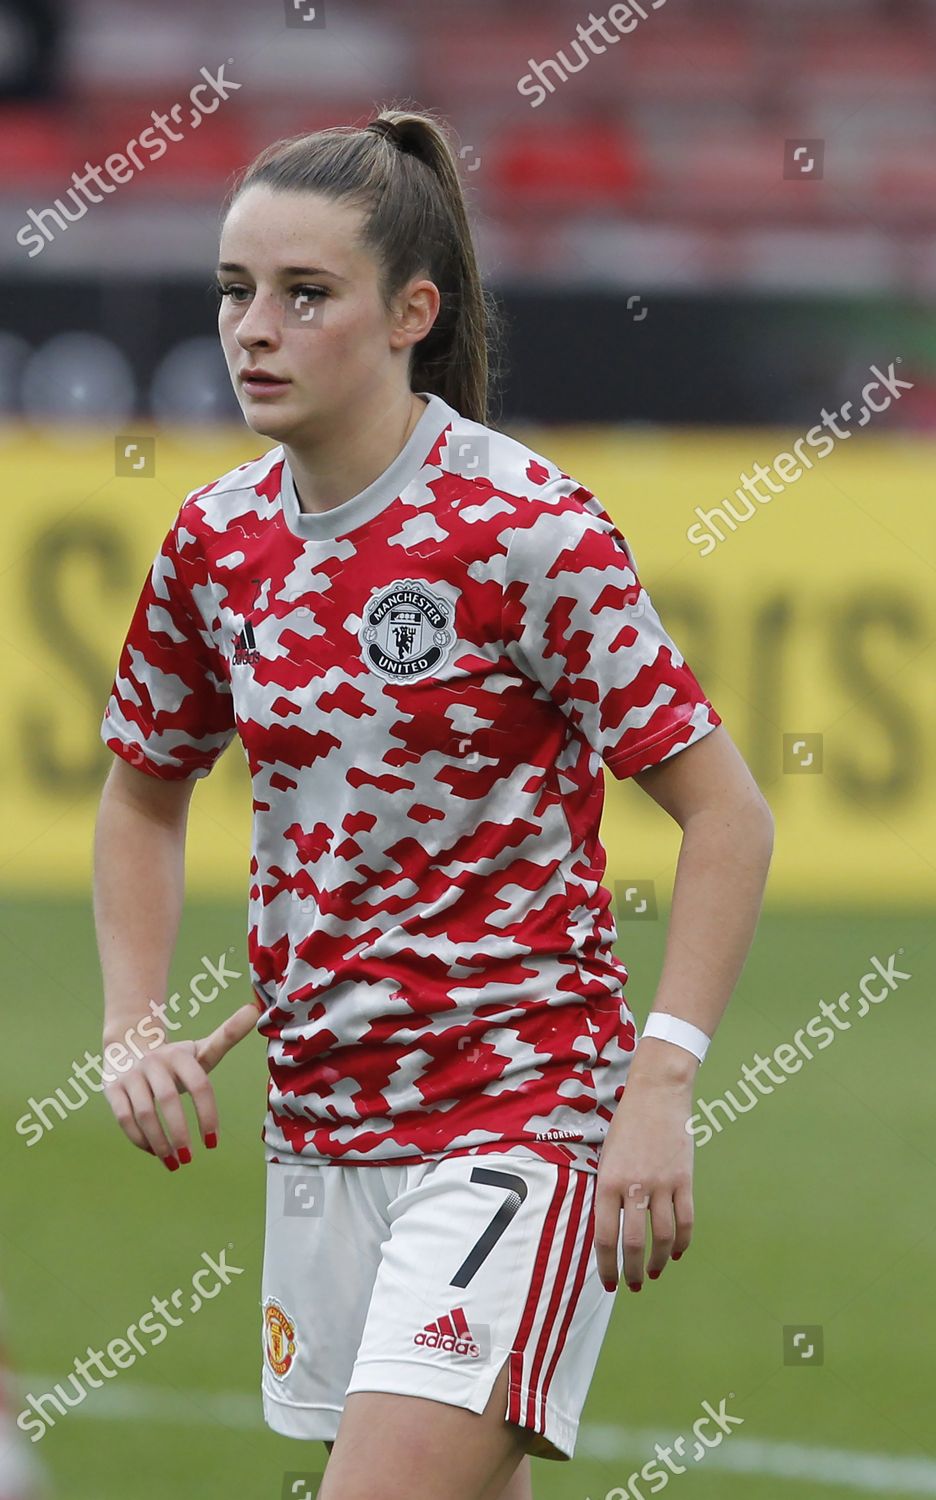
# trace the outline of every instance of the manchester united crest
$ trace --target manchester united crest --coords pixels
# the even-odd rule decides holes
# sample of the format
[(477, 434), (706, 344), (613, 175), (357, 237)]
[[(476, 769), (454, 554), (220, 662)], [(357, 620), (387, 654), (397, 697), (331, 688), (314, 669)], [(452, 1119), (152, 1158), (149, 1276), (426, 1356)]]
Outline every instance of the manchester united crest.
[(366, 605), (360, 630), (363, 658), (370, 669), (387, 681), (410, 681), (430, 675), (448, 658), (456, 638), (451, 626), (453, 607), (449, 602), (439, 597), (422, 581), (409, 579), (396, 581), (374, 592)]
[(296, 1351), (295, 1327), (293, 1322), (280, 1304), (275, 1299), (267, 1299), (264, 1305), (264, 1351), (268, 1367), (278, 1379), (283, 1379), (293, 1364)]

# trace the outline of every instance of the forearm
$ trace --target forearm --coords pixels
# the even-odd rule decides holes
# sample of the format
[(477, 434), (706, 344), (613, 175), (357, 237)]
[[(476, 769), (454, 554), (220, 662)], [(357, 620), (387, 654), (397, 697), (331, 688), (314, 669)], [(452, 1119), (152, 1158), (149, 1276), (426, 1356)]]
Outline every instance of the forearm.
[[(94, 914), (105, 1001), (104, 1042), (121, 1041), (147, 1016), (153, 1017), (153, 1003), (163, 1003), (167, 994), (169, 970), (178, 932), (183, 901), (186, 816), (160, 819), (106, 785), (103, 793), (95, 829), (94, 852)], [(152, 1040), (158, 1022), (151, 1021), (146, 1030)]]
[[(755, 933), (772, 850), (772, 821), (764, 804), (755, 802), (736, 809), (706, 808), (693, 815), (685, 824), (674, 886), (663, 968), (651, 1009), (687, 1020), (709, 1036), (713, 1036), (743, 967)], [(667, 1041), (649, 1037), (637, 1048), (644, 1067), (663, 1067), (693, 1076), (698, 1064), (691, 1054)]]

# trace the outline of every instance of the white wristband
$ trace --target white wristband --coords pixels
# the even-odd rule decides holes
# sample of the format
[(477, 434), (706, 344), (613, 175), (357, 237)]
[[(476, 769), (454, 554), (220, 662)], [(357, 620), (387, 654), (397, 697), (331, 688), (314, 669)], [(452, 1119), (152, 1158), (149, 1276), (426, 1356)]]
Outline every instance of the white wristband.
[(662, 1012), (651, 1012), (648, 1016), (641, 1037), (654, 1037), (668, 1041), (684, 1048), (694, 1055), (702, 1063), (711, 1040), (701, 1029), (686, 1021)]

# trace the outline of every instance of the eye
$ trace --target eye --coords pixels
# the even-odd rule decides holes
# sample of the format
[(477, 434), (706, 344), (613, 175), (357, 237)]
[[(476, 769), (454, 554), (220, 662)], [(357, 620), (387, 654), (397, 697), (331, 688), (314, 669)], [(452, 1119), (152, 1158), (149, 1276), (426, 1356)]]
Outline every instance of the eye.
[(290, 298), (297, 304), (301, 299), (302, 303), (313, 301), (328, 295), (326, 288), (315, 286), (296, 286), (290, 289)]
[(249, 294), (249, 288), (239, 284), (223, 284), (217, 281), (215, 284), (215, 292), (222, 298), (230, 298), (231, 302), (239, 305), (242, 301), (240, 293)]

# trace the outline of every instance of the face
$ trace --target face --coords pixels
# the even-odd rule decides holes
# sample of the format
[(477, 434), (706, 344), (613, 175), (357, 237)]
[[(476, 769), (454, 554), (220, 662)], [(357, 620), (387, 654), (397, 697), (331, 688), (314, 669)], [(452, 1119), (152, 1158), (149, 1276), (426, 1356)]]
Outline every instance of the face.
[(386, 308), (380, 294), (378, 262), (360, 241), (364, 210), (308, 192), (279, 192), (260, 185), (246, 189), (233, 203), (223, 226), (219, 257), (219, 331), (230, 375), (247, 423), (255, 431), (281, 442), (298, 442), (329, 430), (336, 416), (379, 396), (408, 390), (409, 350), (429, 332), (438, 312), (439, 292), (430, 279), (414, 278)]

